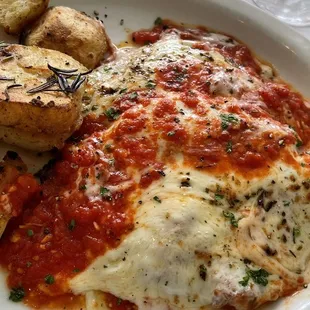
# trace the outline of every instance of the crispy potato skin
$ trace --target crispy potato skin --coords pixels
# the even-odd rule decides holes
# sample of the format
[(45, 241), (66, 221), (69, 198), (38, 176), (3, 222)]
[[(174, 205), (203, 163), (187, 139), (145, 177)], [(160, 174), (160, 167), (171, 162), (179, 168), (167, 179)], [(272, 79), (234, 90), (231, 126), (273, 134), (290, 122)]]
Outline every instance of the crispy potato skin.
[(35, 20), (44, 13), (48, 6), (50, 0), (26, 0), (28, 1), (20, 0), (0, 0), (0, 23), (4, 28), (5, 31), (10, 34), (18, 34), (22, 31), (25, 26), (29, 24)]
[[(81, 86), (79, 90), (72, 94), (68, 94), (54, 91), (48, 92), (42, 92), (34, 94), (28, 94), (27, 91), (46, 82), (47, 78), (51, 77), (53, 74), (47, 67), (48, 63), (55, 67), (66, 69), (79, 69), (80, 73), (86, 71), (87, 69), (70, 57), (59, 52), (35, 47), (29, 47), (18, 45), (11, 45), (0, 51), (0, 76), (15, 79), (15, 81), (6, 81), (0, 80), (0, 138), (6, 142), (37, 151), (45, 151), (55, 147), (59, 148), (63, 146), (64, 141), (80, 126), (82, 119), (81, 111), (82, 107), (82, 98), (84, 91), (84, 85)], [(7, 90), (7, 87), (13, 84), (20, 84), (21, 86)]]
[(108, 40), (102, 22), (91, 18), (84, 14), (73, 9), (65, 7), (53, 7), (48, 10), (32, 27), (24, 36), (23, 41), (26, 45), (33, 45), (49, 49), (57, 50), (71, 56), (90, 69), (97, 67), (103, 59), (105, 54), (109, 48)]

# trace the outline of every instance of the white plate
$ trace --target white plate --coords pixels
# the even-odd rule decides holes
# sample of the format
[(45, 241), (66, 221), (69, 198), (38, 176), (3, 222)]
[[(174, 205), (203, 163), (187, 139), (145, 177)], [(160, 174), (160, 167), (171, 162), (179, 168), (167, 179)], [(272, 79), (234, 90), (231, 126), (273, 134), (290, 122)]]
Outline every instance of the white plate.
[[(151, 27), (156, 17), (170, 18), (176, 21), (203, 25), (215, 30), (225, 32), (243, 41), (261, 58), (271, 63), (278, 71), (281, 76), (305, 96), (310, 98), (310, 64), (308, 58), (310, 54), (310, 42), (295, 31), (269, 15), (254, 7), (240, 0), (116, 0), (52, 0), (51, 5), (65, 5), (92, 14), (94, 10), (99, 12), (106, 25), (108, 33), (113, 42), (117, 43), (126, 39), (128, 30), (134, 30)], [(310, 288), (295, 295), (264, 307), (265, 310), (310, 310)], [(21, 304), (15, 304), (8, 301), (8, 293), (3, 275), (0, 275), (0, 309), (7, 310), (28, 309)], [(40, 167), (46, 158), (41, 158), (23, 151), (20, 154), (33, 170)], [(0, 156), (7, 150), (8, 146), (1, 145), (0, 150)], [(0, 40), (8, 40), (8, 37), (0, 33)], [(121, 19), (125, 20), (123, 26), (119, 25)], [(105, 13), (108, 17), (104, 18)], [(10, 149), (19, 149), (10, 147)]]

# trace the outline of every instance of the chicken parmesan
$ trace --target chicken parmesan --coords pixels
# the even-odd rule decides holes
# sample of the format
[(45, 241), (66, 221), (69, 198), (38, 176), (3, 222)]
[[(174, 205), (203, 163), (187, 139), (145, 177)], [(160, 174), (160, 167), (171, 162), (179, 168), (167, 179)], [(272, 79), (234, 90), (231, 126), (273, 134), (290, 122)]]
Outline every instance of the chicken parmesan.
[[(175, 310), (180, 309), (254, 309), (265, 303), (300, 290), (310, 281), (309, 259), (310, 255), (310, 155), (309, 151), (310, 127), (310, 103), (276, 76), (272, 67), (255, 58), (247, 46), (230, 36), (211, 32), (204, 28), (186, 28), (158, 18), (153, 29), (137, 31), (132, 34), (133, 45), (119, 49), (114, 60), (94, 70), (89, 77), (89, 84), (83, 98), (85, 115), (83, 125), (67, 142), (56, 158), (40, 175), (41, 182), (33, 194), (33, 186), (29, 186), (32, 198), (24, 202), (22, 215), (11, 219), (0, 242), (0, 263), (8, 272), (8, 283), (11, 301), (24, 301), (29, 307), (45, 309)], [(11, 205), (16, 200), (11, 192)]]

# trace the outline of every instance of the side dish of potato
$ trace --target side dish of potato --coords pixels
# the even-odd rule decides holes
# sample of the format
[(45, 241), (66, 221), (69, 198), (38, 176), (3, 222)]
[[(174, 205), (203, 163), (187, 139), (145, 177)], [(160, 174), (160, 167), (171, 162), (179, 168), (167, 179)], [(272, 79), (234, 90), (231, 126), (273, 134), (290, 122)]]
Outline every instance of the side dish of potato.
[[(19, 45), (10, 45), (0, 49), (0, 139), (8, 143), (20, 146), (31, 150), (42, 151), (50, 150), (54, 147), (61, 148), (64, 142), (80, 125), (82, 120), (81, 109), (84, 84), (79, 87), (76, 91), (70, 90), (66, 92), (61, 89), (56, 82), (58, 82), (58, 77), (47, 67), (49, 65), (69, 71), (74, 69), (81, 73), (86, 72), (87, 69), (74, 59), (57, 51)], [(45, 85), (50, 82), (52, 88), (41, 91), (36, 91), (38, 86), (40, 90), (40, 85)], [(70, 81), (62, 77), (61, 82), (70, 84), (74, 82), (74, 75)]]
[(27, 25), (32, 22), (40, 16), (46, 9), (49, 3), (49, 0), (0, 0), (0, 25), (2, 25), (7, 33), (12, 34), (19, 34), (23, 29)]
[(105, 53), (109, 50), (108, 42), (104, 27), (102, 22), (92, 18), (83, 13), (67, 7), (52, 7), (25, 33), (24, 42), (27, 45), (33, 45), (41, 47), (60, 51), (71, 56), (90, 69), (97, 67), (104, 58)]

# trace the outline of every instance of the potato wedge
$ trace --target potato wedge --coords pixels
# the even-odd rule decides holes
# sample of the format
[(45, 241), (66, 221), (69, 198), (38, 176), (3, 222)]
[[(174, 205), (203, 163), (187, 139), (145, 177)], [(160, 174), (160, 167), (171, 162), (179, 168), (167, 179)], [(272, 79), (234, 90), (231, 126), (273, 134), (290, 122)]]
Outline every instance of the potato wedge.
[[(85, 72), (86, 68), (70, 57), (66, 55), (56, 51), (18, 45), (10, 45), (0, 50), (0, 139), (6, 142), (20, 146), (24, 148), (39, 151), (44, 151), (52, 149), (54, 147), (60, 148), (68, 137), (80, 126), (82, 119), (81, 111), (82, 107), (81, 103), (84, 90), (84, 84), (75, 92), (71, 93), (67, 93), (60, 91), (44, 91), (32, 94), (28, 93), (28, 91), (44, 83), (53, 76), (53, 72), (48, 68), (48, 64), (58, 68), (67, 69), (78, 69), (79, 72)], [(54, 89), (58, 89), (55, 84)]]
[(19, 34), (23, 29), (27, 25), (38, 18), (47, 8), (50, 0), (0, 0), (0, 23), (4, 28), (7, 33), (12, 34)]
[(48, 10), (26, 33), (23, 39), (23, 43), (27, 44), (60, 51), (71, 56), (90, 69), (97, 67), (104, 58), (105, 53), (108, 51), (109, 47), (108, 39), (102, 22), (98, 20), (91, 18), (85, 14), (67, 7), (53, 7)]

